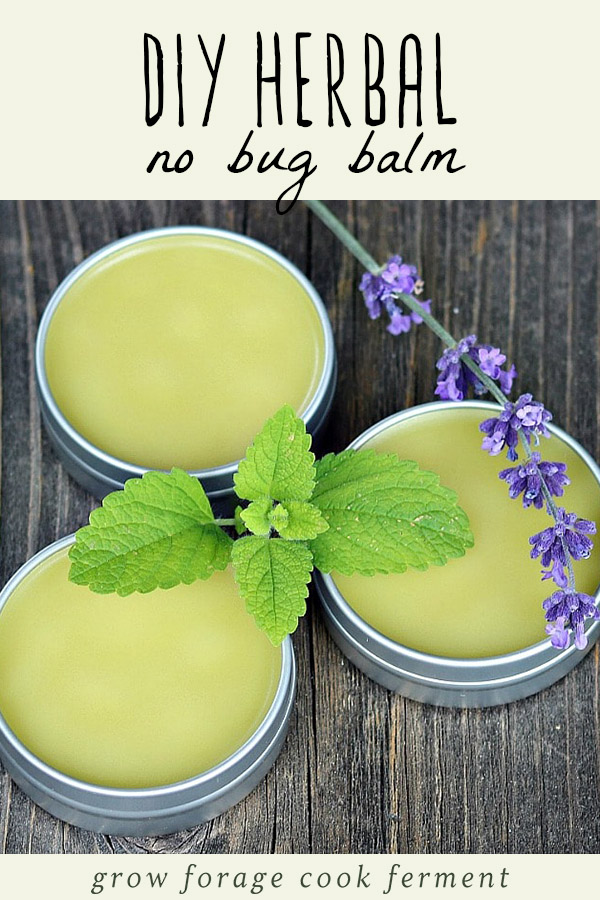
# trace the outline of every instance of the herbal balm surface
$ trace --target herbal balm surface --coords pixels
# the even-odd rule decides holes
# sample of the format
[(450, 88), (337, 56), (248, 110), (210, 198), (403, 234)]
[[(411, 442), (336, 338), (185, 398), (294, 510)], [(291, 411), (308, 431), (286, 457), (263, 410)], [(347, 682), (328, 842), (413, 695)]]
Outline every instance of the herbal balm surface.
[(65, 548), (45, 560), (17, 586), (0, 614), (0, 711), (15, 734), (40, 759), (70, 776), (106, 787), (137, 788), (169, 784), (197, 775), (227, 758), (254, 733), (273, 703), (281, 671), (281, 650), (272, 646), (244, 609), (230, 570), (216, 574), (207, 581), (121, 598), (115, 595), (99, 595), (67, 581), (69, 562)]
[(174, 235), (147, 239), (119, 249), (93, 265), (71, 284), (53, 315), (47, 335), (45, 365), (50, 390), (61, 412), (76, 431), (98, 448), (123, 461), (149, 468), (200, 470), (238, 461), (266, 419), (286, 402), (301, 414), (312, 398), (324, 369), (324, 334), (319, 316), (306, 289), (281, 265), (262, 252), (234, 240), (203, 235)]
[[(445, 566), (371, 578), (334, 576), (336, 584), (351, 607), (369, 624), (398, 643), (436, 656), (469, 658), (502, 655), (534, 644), (545, 638), (542, 601), (554, 591), (553, 582), (540, 580), (541, 561), (530, 559), (528, 537), (552, 524), (544, 510), (523, 509), (520, 500), (509, 500), (507, 484), (498, 478), (498, 472), (512, 464), (505, 457), (492, 457), (481, 449), (482, 436), (477, 425), (491, 414), (483, 410), (457, 408), (428, 412), (406, 420), (386, 430), (365, 445), (417, 461), (421, 467), (438, 473), (442, 484), (456, 490), (460, 504), (469, 517), (476, 544), (462, 558), (450, 560)], [(582, 517), (600, 522), (600, 486), (578, 455), (556, 437), (540, 440), (543, 459), (566, 462), (571, 483), (557, 502)], [(600, 582), (600, 552), (596, 546), (591, 559), (574, 564), (578, 589), (593, 595)]]

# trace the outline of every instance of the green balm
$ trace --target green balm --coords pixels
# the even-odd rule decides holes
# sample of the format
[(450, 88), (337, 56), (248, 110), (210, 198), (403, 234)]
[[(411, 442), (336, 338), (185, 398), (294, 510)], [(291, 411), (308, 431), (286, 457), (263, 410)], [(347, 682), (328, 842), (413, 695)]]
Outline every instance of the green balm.
[(148, 468), (200, 470), (238, 461), (264, 421), (286, 402), (301, 415), (313, 397), (324, 370), (325, 356), (323, 325), (308, 293), (294, 276), (268, 255), (238, 241), (206, 235), (181, 234), (151, 238), (124, 246), (92, 265), (68, 288), (53, 316), (46, 336), (45, 363), (50, 390), (65, 419), (90, 443), (120, 460)]
[[(425, 413), (390, 427), (365, 445), (382, 452), (393, 452), (439, 474), (441, 483), (457, 491), (460, 504), (469, 517), (476, 545), (463, 557), (450, 560), (445, 566), (371, 578), (335, 576), (335, 582), (348, 603), (365, 621), (398, 643), (436, 656), (472, 658), (501, 655), (535, 644), (545, 637), (542, 602), (555, 589), (552, 582), (540, 580), (540, 561), (530, 559), (528, 537), (553, 523), (544, 510), (523, 509), (520, 500), (509, 500), (507, 484), (498, 478), (498, 472), (511, 465), (505, 455), (493, 457), (481, 450), (482, 436), (477, 426), (490, 412), (457, 408)], [(579, 456), (557, 437), (541, 440), (541, 451), (545, 460), (566, 462), (572, 483), (557, 502), (583, 517), (600, 523), (600, 486)], [(596, 546), (590, 560), (574, 563), (578, 589), (593, 595), (600, 582), (600, 550)]]
[(0, 711), (21, 742), (39, 758), (65, 774), (99, 785), (122, 788), (155, 787), (193, 777), (223, 761), (246, 742), (262, 722), (275, 697), (281, 670), (281, 650), (272, 646), (244, 609), (230, 570), (213, 575), (208, 581), (121, 598), (115, 595), (99, 595), (68, 581), (68, 547), (45, 559), (14, 589), (0, 615)]

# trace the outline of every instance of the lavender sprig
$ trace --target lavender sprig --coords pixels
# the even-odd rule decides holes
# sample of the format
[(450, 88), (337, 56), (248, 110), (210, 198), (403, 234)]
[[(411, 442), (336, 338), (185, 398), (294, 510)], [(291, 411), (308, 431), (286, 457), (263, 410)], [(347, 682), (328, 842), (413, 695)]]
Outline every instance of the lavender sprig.
[(531, 446), (538, 446), (540, 437), (550, 437), (547, 425), (553, 415), (529, 394), (522, 394), (513, 404), (508, 397), (517, 374), (515, 368), (503, 369), (506, 358), (499, 348), (478, 344), (475, 334), (457, 341), (431, 314), (431, 301), (418, 300), (424, 284), (415, 266), (405, 264), (400, 256), (392, 256), (384, 266), (380, 266), (323, 203), (316, 201), (304, 201), (367, 269), (360, 284), (370, 318), (378, 318), (385, 310), (390, 320), (387, 330), (394, 334), (406, 333), (414, 324), (425, 323), (447, 346), (437, 364), (439, 372), (435, 393), (443, 400), (462, 401), (471, 387), (477, 395), (489, 392), (502, 408), (499, 415), (485, 420), (479, 427), (484, 434), (482, 448), (494, 456), (506, 450), (509, 461), (517, 461), (519, 447), (525, 455), (525, 463), (501, 471), (498, 476), (509, 484), (509, 497), (515, 499), (522, 495), (523, 507), (544, 507), (555, 524), (530, 538), (532, 558), (542, 557), (542, 580), (554, 580), (558, 589), (542, 603), (548, 623), (546, 631), (555, 649), (566, 649), (572, 633), (577, 649), (585, 649), (588, 641), (584, 631), (586, 619), (600, 617), (593, 597), (577, 591), (572, 561), (588, 557), (593, 543), (588, 535), (596, 532), (595, 524), (557, 507), (553, 498), (562, 495), (564, 486), (569, 484), (565, 464), (542, 461), (540, 453)]

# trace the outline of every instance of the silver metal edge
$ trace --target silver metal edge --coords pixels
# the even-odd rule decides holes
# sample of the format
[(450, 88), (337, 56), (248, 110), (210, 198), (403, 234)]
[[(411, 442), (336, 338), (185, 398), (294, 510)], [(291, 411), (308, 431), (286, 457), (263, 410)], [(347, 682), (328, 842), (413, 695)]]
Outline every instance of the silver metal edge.
[[(470, 705), (463, 694), (478, 693), (481, 699), (475, 705), (486, 705), (484, 698), (487, 693), (496, 695), (490, 704), (520, 698), (554, 682), (568, 672), (588, 652), (600, 633), (600, 620), (589, 622), (586, 631), (589, 646), (583, 653), (573, 645), (560, 652), (553, 648), (549, 638), (512, 653), (491, 657), (469, 658), (438, 657), (397, 643), (379, 632), (359, 616), (345, 600), (330, 575), (317, 572), (314, 581), (325, 612), (326, 622), (335, 639), (345, 652), (352, 650), (350, 658), (372, 678), (390, 688), (390, 682), (397, 678), (400, 691), (417, 699), (442, 705), (461, 706)], [(474, 400), (459, 403), (436, 401), (407, 409), (383, 419), (358, 436), (348, 447), (358, 449), (371, 439), (397, 423), (433, 411), (470, 408), (494, 412), (499, 405), (486, 401)], [(549, 424), (550, 431), (570, 447), (585, 462), (600, 487), (600, 468), (583, 447), (559, 427)], [(600, 600), (600, 585), (595, 594), (597, 607)]]
[[(147, 831), (169, 821), (175, 830), (210, 819), (242, 799), (266, 774), (283, 742), (293, 707), (296, 687), (296, 666), (291, 638), (287, 637), (282, 645), (281, 672), (274, 699), (266, 715), (252, 736), (230, 756), (216, 766), (184, 781), (148, 788), (125, 789), (100, 786), (71, 777), (42, 761), (23, 744), (10, 728), (0, 712), (0, 752), (8, 770), (23, 789), (48, 811), (82, 827), (133, 835), (168, 833), (164, 831)], [(69, 535), (42, 549), (18, 569), (0, 592), (0, 613), (17, 585), (43, 561), (74, 542), (74, 535)]]
[[(88, 470), (92, 469), (94, 461), (101, 465), (95, 476), (102, 482), (106, 480), (102, 470), (110, 471), (109, 479), (117, 473), (122, 473), (122, 480), (132, 477), (139, 477), (150, 469), (126, 462), (100, 449), (85, 438), (68, 422), (55, 401), (48, 383), (45, 367), (45, 348), (47, 335), (52, 317), (63, 297), (77, 279), (90, 268), (109, 256), (131, 245), (163, 237), (198, 235), (219, 238), (248, 246), (270, 258), (288, 271), (307, 293), (317, 312), (324, 335), (324, 353), (323, 370), (313, 396), (306, 408), (300, 415), (310, 432), (317, 431), (329, 411), (333, 397), (337, 372), (336, 357), (332, 328), (323, 301), (312, 284), (298, 268), (277, 251), (252, 238), (230, 231), (199, 226), (169, 226), (136, 233), (117, 240), (99, 249), (80, 263), (66, 276), (53, 293), (41, 317), (35, 345), (35, 373), (38, 396), (46, 419), (54, 423), (54, 436), (60, 430), (62, 447), (77, 461), (82, 453)], [(205, 483), (211, 496), (225, 495), (231, 492), (229, 485), (239, 464), (237, 460), (220, 466), (190, 471), (192, 475)]]

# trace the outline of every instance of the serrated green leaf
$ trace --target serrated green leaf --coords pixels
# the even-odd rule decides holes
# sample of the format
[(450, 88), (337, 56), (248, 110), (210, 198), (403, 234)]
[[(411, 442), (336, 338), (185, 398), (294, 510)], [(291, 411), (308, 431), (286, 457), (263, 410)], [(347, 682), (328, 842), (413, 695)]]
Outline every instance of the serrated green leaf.
[(277, 525), (271, 516), (271, 523), (277, 530), (281, 537), (287, 540), (310, 540), (328, 529), (328, 524), (318, 508), (311, 504), (299, 501), (286, 501), (280, 508), (286, 512), (285, 518), (281, 515)]
[(458, 506), (456, 493), (440, 485), (438, 475), (421, 470), (415, 462), (402, 460), (393, 454), (380, 454), (368, 449), (361, 451), (347, 450), (339, 454), (329, 454), (317, 463), (317, 480), (311, 502), (319, 508), (330, 528), (310, 542), (315, 566), (324, 572), (337, 571), (348, 576), (355, 572), (367, 575), (405, 571), (407, 567), (424, 569), (431, 565), (442, 565), (450, 558), (464, 555), (465, 549), (474, 544), (466, 513)]
[(268, 535), (271, 529), (270, 518), (272, 503), (271, 499), (266, 498), (261, 500), (252, 501), (247, 508), (241, 510), (240, 515), (247, 529), (255, 535)]
[(108, 495), (100, 508), (92, 512), (89, 525), (79, 530), (69, 553), (71, 564), (69, 577), (74, 583), (86, 585), (98, 593), (116, 592), (123, 597), (135, 591), (146, 593), (158, 587), (164, 588), (208, 578), (216, 570), (226, 569), (233, 541), (215, 523), (209, 500), (198, 480), (178, 468), (170, 472), (149, 472), (141, 478), (127, 481), (123, 490)]
[(310, 452), (311, 438), (307, 433), (303, 421), (297, 417), (290, 406), (284, 406), (266, 423), (249, 448), (245, 459), (241, 461), (234, 479), (236, 493), (241, 499), (256, 500), (267, 497), (276, 500), (306, 500), (310, 498), (315, 483), (314, 454)]
[(247, 536), (235, 542), (232, 552), (232, 559), (235, 576), (248, 611), (254, 618), (257, 624), (275, 645), (280, 644), (287, 635), (296, 629), (298, 618), (306, 612), (306, 600), (313, 564), (312, 553), (305, 544), (255, 536)]

